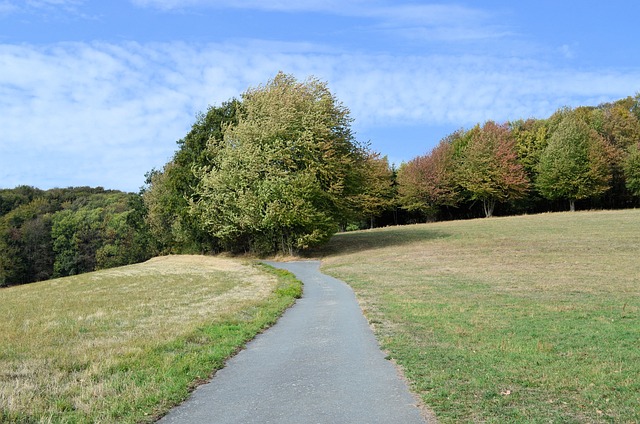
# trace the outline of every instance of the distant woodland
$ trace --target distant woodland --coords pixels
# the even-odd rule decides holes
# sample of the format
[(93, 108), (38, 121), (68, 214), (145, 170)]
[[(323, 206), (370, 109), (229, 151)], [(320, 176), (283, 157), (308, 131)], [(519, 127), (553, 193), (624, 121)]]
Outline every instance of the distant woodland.
[(162, 169), (149, 171), (145, 185), (138, 194), (85, 187), (43, 190), (25, 186), (0, 191), (0, 286), (27, 283), (143, 261), (157, 254), (181, 253), (250, 252), (261, 255), (290, 254), (324, 243), (338, 231), (438, 220), (578, 209), (638, 207), (640, 196), (640, 94), (593, 107), (562, 108), (547, 118), (500, 123), (490, 121), (447, 135), (434, 149), (395, 168), (368, 146), (357, 141), (351, 130), (350, 111), (332, 95), (325, 84), (313, 78), (301, 81), (282, 73), (266, 84), (247, 90), (243, 95), (201, 113), (186, 136), (179, 141), (175, 155)]

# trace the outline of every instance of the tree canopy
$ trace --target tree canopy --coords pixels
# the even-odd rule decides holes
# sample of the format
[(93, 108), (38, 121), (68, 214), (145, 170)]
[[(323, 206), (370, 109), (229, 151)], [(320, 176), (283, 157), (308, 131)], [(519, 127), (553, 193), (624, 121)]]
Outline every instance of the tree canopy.
[(485, 216), (489, 217), (493, 215), (496, 202), (502, 202), (523, 197), (528, 189), (529, 183), (523, 167), (517, 158), (514, 139), (508, 126), (490, 121), (473, 131), (468, 143), (462, 151), (456, 171), (459, 185), (469, 193), (469, 199), (482, 201)]
[(152, 253), (144, 219), (143, 206), (139, 195), (86, 187), (58, 189), (44, 191), (25, 187), (19, 187), (13, 190), (0, 190), (0, 202), (5, 213), (0, 214), (0, 286), (20, 284), (76, 274), (138, 262), (149, 258)]
[(356, 142), (351, 132), (349, 110), (336, 100), (325, 84), (315, 79), (300, 82), (290, 75), (280, 73), (265, 85), (250, 89), (242, 95), (242, 112), (236, 124), (229, 125), (224, 131), (223, 139), (209, 144), (211, 162), (197, 173), (200, 180), (192, 203), (191, 212), (202, 224), (205, 231), (219, 240), (224, 249), (235, 251), (245, 250), (288, 253), (324, 242), (337, 231), (340, 223), (356, 213), (354, 206), (360, 187), (358, 183), (366, 163), (367, 151)]
[(592, 129), (575, 113), (568, 113), (551, 137), (549, 143), (540, 158), (536, 183), (538, 188), (543, 195), (550, 199), (565, 199), (569, 201), (571, 210), (575, 210), (575, 201), (599, 195), (608, 190), (611, 177), (611, 172), (607, 156), (607, 150), (603, 140), (596, 131)]

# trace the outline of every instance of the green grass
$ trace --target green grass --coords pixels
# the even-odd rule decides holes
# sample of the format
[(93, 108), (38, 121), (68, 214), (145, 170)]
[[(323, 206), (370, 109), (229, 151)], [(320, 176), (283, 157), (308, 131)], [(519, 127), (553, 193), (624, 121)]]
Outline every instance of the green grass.
[(272, 268), (227, 259), (193, 256), (157, 258), (146, 263), (73, 277), (0, 290), (0, 422), (32, 423), (45, 422), (85, 423), (102, 422), (150, 422), (187, 397), (191, 389), (207, 378), (245, 343), (270, 324), (301, 294), (301, 284), (289, 274)]
[(403, 368), (414, 389), (442, 423), (477, 422), (587, 423), (594, 422), (640, 423), (640, 210), (622, 211), (551, 214), (438, 223), (340, 234), (323, 250), (323, 271), (351, 283), (384, 348)]

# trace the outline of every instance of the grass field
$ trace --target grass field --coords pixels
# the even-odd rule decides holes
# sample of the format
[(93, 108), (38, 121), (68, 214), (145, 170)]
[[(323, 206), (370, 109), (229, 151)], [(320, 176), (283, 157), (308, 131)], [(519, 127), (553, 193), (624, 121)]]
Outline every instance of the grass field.
[(607, 212), (564, 213), (427, 224), (339, 234), (323, 251), (323, 271), (351, 283), (384, 348), (403, 368), (414, 389), (443, 423), (474, 422), (588, 423), (593, 422), (640, 423), (640, 210)]
[(152, 259), (146, 263), (29, 285), (0, 289), (0, 422), (130, 423), (151, 421), (185, 398), (193, 386), (209, 376), (212, 370), (221, 368), (225, 360), (254, 335), (272, 323), (301, 293), (301, 283), (282, 272), (233, 260), (198, 256), (175, 256)]

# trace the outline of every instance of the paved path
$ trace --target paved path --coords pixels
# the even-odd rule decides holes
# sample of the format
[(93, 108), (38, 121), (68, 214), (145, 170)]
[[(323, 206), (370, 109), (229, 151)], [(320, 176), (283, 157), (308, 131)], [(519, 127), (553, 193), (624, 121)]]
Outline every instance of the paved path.
[(269, 263), (292, 272), (304, 283), (304, 296), (284, 314), (276, 325), (249, 343), (245, 349), (228, 361), (226, 367), (216, 373), (211, 382), (196, 389), (188, 401), (173, 410), (159, 422), (164, 424), (181, 423), (301, 423), (305, 424), (320, 423), (425, 423), (404, 382), (399, 378), (393, 365), (385, 359), (356, 301), (352, 290), (345, 283), (320, 273), (318, 261)]

